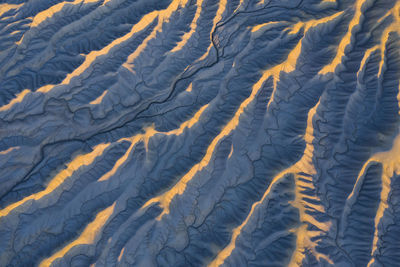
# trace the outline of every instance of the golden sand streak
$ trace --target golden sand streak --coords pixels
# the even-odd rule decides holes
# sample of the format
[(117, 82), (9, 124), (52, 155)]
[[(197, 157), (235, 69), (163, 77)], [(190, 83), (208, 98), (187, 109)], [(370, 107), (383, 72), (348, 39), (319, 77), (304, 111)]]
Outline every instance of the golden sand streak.
[(397, 32), (400, 36), (400, 1), (398, 1), (396, 5), (384, 16), (390, 16), (390, 14), (393, 18), (393, 21), (384, 31), (381, 37), (380, 45), (381, 55), (381, 60), (379, 66), (378, 76), (381, 76), (383, 67), (385, 60), (386, 45), (388, 41), (390, 32)]
[(302, 42), (308, 31), (311, 28), (319, 25), (333, 20), (343, 14), (343, 12), (339, 12), (330, 16), (320, 19), (316, 20), (312, 20), (304, 22), (300, 22), (294, 25), (290, 33), (288, 34), (297, 34), (300, 29), (304, 27), (304, 34), (292, 51), (290, 52), (286, 61), (278, 65), (271, 69), (269, 73), (265, 74), (274, 78), (274, 86), (272, 94), (266, 108), (269, 108), (270, 104), (274, 101), (274, 97), (276, 92), (276, 85), (279, 80), (280, 72), (283, 71), (287, 73), (291, 72), (295, 70), (298, 58), (301, 52)]
[[(297, 235), (296, 248), (295, 252), (292, 256), (289, 266), (298, 266), (302, 263), (306, 250), (310, 250), (317, 259), (323, 258), (328, 262), (332, 264), (332, 261), (325, 255), (316, 251), (316, 242), (312, 239), (319, 236), (324, 232), (328, 232), (331, 226), (330, 222), (324, 223), (318, 221), (311, 215), (305, 212), (310, 209), (317, 210), (321, 212), (325, 212), (322, 205), (314, 204), (304, 200), (305, 197), (310, 198), (308, 195), (303, 195), (301, 188), (302, 189), (314, 189), (313, 181), (311, 177), (302, 175), (299, 173), (306, 173), (309, 175), (315, 175), (316, 171), (312, 161), (314, 152), (314, 148), (313, 144), (314, 138), (313, 118), (320, 103), (319, 101), (308, 113), (307, 125), (304, 138), (306, 145), (302, 158), (291, 168), (289, 168), (289, 172), (293, 173), (296, 181), (295, 200), (291, 203), (294, 207), (298, 208), (301, 222), (307, 226), (301, 227), (297, 230)], [(308, 230), (307, 223), (315, 226), (318, 230)], [(310, 197), (320, 203), (320, 199), (316, 196)], [(310, 208), (306, 208), (307, 204)]]
[(197, 172), (201, 170), (206, 166), (207, 166), (211, 158), (215, 148), (219, 141), (224, 137), (228, 135), (235, 129), (239, 122), (239, 118), (249, 103), (253, 100), (265, 81), (269, 76), (266, 78), (264, 74), (263, 77), (254, 85), (250, 96), (246, 99), (242, 103), (239, 107), (234, 116), (226, 125), (218, 135), (213, 139), (211, 143), (208, 147), (206, 153), (199, 163), (195, 164), (171, 189), (159, 196), (153, 198), (148, 201), (143, 205), (142, 209), (154, 203), (159, 203), (163, 210), (163, 212), (158, 216), (159, 221), (164, 215), (169, 213), (169, 207), (172, 200), (176, 195), (180, 195), (185, 191), (187, 183), (192, 179)]
[(118, 257), (118, 262), (120, 262), (122, 258), (125, 248), (126, 247), (122, 248), (122, 249)]
[(36, 27), (44, 21), (51, 17), (56, 13), (60, 12), (65, 5), (76, 5), (84, 3), (96, 2), (99, 0), (76, 0), (73, 2), (62, 2), (50, 7), (50, 8), (39, 13), (34, 17), (32, 23), (31, 22), (31, 27)]
[(22, 4), (0, 4), (0, 16), (1, 16), (5, 13), (10, 10), (19, 8)]
[(390, 26), (387, 28), (386, 28), (382, 35), (381, 39), (380, 48), (381, 53), (381, 57), (379, 65), (378, 77), (381, 76), (385, 59), (386, 45), (389, 37), (390, 31), (391, 33), (392, 27)]
[(234, 147), (233, 149), (233, 144), (232, 142), (230, 152), (228, 156), (228, 159), (231, 158), (231, 157), (233, 153)]
[(2, 151), (0, 151), (0, 155), (4, 155), (9, 153), (14, 150), (19, 149), (19, 146), (15, 146), (17, 147), (11, 147), (6, 150)]
[(98, 235), (101, 231), (105, 224), (113, 213), (115, 207), (116, 201), (112, 205), (98, 213), (94, 220), (88, 224), (80, 236), (76, 239), (54, 254), (50, 257), (42, 261), (39, 266), (42, 267), (46, 267), (51, 266), (55, 259), (63, 257), (71, 248), (80, 245), (89, 245), (94, 243)]
[(192, 86), (193, 88), (192, 83), (190, 83), (190, 84), (186, 90), (184, 91), (189, 92), (193, 91), (192, 90)]
[(155, 19), (157, 15), (157, 11), (154, 11), (143, 16), (143, 17), (138, 23), (134, 25), (129, 33), (115, 40), (104, 48), (98, 51), (93, 51), (88, 54), (83, 64), (76, 69), (70, 74), (66, 78), (62, 83), (69, 83), (72, 77), (80, 75), (97, 57), (107, 54), (110, 50), (110, 49), (123, 42), (128, 40), (130, 38), (135, 34), (143, 30)]
[[(174, 0), (167, 9), (159, 11), (154, 11), (143, 16), (141, 20), (136, 24), (134, 25), (129, 33), (115, 40), (111, 43), (102, 49), (98, 51), (93, 51), (85, 56), (85, 61), (62, 81), (61, 84), (68, 84), (72, 78), (80, 75), (92, 64), (97, 57), (107, 54), (113, 47), (127, 40), (137, 33), (141, 31), (151, 24), (158, 16), (158, 24), (152, 32), (138, 47), (133, 54), (129, 55), (127, 62), (129, 63), (124, 63), (123, 66), (132, 71), (132, 67), (130, 66), (134, 60), (143, 50), (147, 45), (148, 41), (155, 37), (157, 32), (161, 30), (163, 22), (168, 22), (171, 15), (175, 11), (180, 7), (185, 6), (188, 0)], [(55, 85), (46, 85), (36, 90), (39, 92), (46, 93), (53, 89)]]
[(341, 62), (342, 58), (344, 55), (344, 51), (347, 46), (351, 44), (351, 40), (353, 29), (354, 31), (355, 26), (359, 24), (362, 13), (361, 9), (362, 5), (367, 1), (365, 0), (357, 0), (355, 6), (355, 13), (352, 19), (349, 24), (347, 31), (345, 35), (340, 42), (335, 56), (331, 63), (325, 66), (319, 73), (320, 74), (326, 74), (332, 72), (334, 72), (336, 68)]
[(207, 104), (205, 105), (199, 109), (199, 111), (195, 113), (195, 115), (189, 120), (182, 123), (178, 129), (172, 130), (168, 132), (165, 132), (166, 135), (178, 135), (182, 134), (185, 128), (190, 128), (196, 124), (199, 120), (202, 114), (209, 105), (210, 104)]
[(46, 93), (52, 90), (55, 85), (53, 84), (49, 84), (45, 85), (41, 87), (38, 89), (37, 88), (37, 92)]
[[(181, 195), (185, 191), (187, 183), (192, 179), (197, 172), (202, 170), (206, 166), (207, 166), (211, 158), (215, 148), (219, 141), (224, 137), (230, 134), (237, 126), (239, 122), (239, 119), (244, 110), (255, 97), (266, 80), (270, 77), (274, 78), (274, 92), (276, 88), (276, 82), (279, 81), (279, 75), (281, 71), (289, 72), (294, 70), (299, 55), (301, 50), (301, 39), (296, 47), (288, 56), (287, 60), (280, 64), (270, 69), (265, 71), (259, 81), (253, 86), (252, 91), (249, 97), (243, 101), (236, 112), (233, 117), (222, 130), (213, 140), (207, 149), (205, 156), (186, 173), (171, 189), (159, 196), (152, 198), (143, 205), (142, 209), (145, 208), (154, 203), (158, 203), (163, 210), (163, 211), (157, 218), (159, 221), (164, 215), (169, 213), (171, 200), (177, 195)], [(338, 13), (334, 15), (314, 22), (309, 26), (306, 25), (307, 30), (311, 25), (317, 25), (332, 19), (340, 15), (342, 13)], [(273, 93), (270, 100), (267, 105), (269, 108), (269, 104), (273, 101)]]
[(10, 35), (14, 35), (20, 33), (20, 31), (18, 30), (11, 32)]
[(147, 46), (147, 43), (152, 39), (156, 37), (157, 33), (162, 31), (162, 27), (164, 22), (169, 22), (171, 15), (181, 7), (185, 6), (187, 4), (187, 0), (174, 0), (166, 9), (159, 11), (154, 11), (156, 17), (157, 15), (158, 17), (158, 23), (149, 35), (144, 40), (132, 54), (128, 56), (127, 61), (127, 62), (123, 64), (124, 67), (132, 71), (133, 71), (133, 62)]
[[(300, 210), (300, 219), (303, 223), (308, 222), (312, 223), (325, 231), (329, 231), (330, 225), (328, 224), (324, 224), (317, 221), (311, 216), (305, 213), (305, 209), (299, 188), (302, 182), (298, 178), (300, 177), (299, 172), (305, 172), (311, 174), (315, 174), (315, 170), (312, 161), (312, 155), (314, 150), (312, 142), (314, 141), (312, 119), (314, 116), (319, 103), (319, 102), (310, 110), (308, 115), (307, 126), (304, 137), (306, 143), (306, 147), (302, 158), (292, 166), (275, 176), (270, 185), (260, 200), (254, 203), (248, 215), (242, 224), (233, 230), (231, 241), (216, 257), (210, 264), (209, 267), (216, 267), (222, 265), (226, 259), (230, 256), (235, 247), (236, 239), (240, 235), (242, 228), (246, 225), (253, 213), (256, 207), (262, 203), (269, 194), (271, 190), (279, 180), (289, 174), (294, 174), (296, 181), (296, 199), (292, 204)], [(326, 257), (315, 250), (315, 245), (311, 240), (311, 238), (316, 236), (320, 233), (317, 231), (312, 232), (307, 230), (307, 226), (305, 224), (295, 231), (299, 234), (297, 234), (297, 249), (299, 252), (306, 248), (311, 249), (314, 254), (317, 258)], [(294, 266), (297, 262), (302, 260), (302, 253), (296, 253), (292, 258), (290, 266)], [(328, 259), (329, 262), (332, 262)]]
[(361, 63), (359, 69), (357, 73), (357, 78), (359, 75), (360, 71), (364, 69), (366, 63), (370, 56), (371, 56), (372, 52), (376, 51), (380, 47), (377, 45), (371, 48), (367, 49), (362, 60), (361, 59)]
[(99, 97), (89, 103), (92, 105), (96, 105), (101, 103), (104, 97), (107, 93), (109, 91), (105, 90)]
[(382, 218), (386, 209), (389, 207), (387, 202), (391, 187), (391, 178), (395, 175), (400, 174), (400, 135), (398, 135), (394, 141), (392, 149), (390, 151), (382, 152), (376, 154), (369, 159), (363, 167), (362, 172), (365, 171), (365, 166), (370, 162), (378, 162), (382, 164), (382, 171), (383, 169), (382, 178), (382, 187), (379, 206), (375, 218), (375, 230), (373, 242), (373, 247), (371, 253), (372, 257), (368, 265), (369, 267), (375, 260), (373, 256), (377, 250), (378, 236), (378, 225)]
[(129, 156), (136, 143), (139, 142), (142, 136), (143, 135), (138, 135), (136, 136), (135, 136), (130, 139), (128, 139), (131, 143), (130, 147), (127, 150), (121, 158), (119, 158), (111, 170), (102, 176), (98, 181), (103, 181), (107, 180), (112, 176), (113, 176), (123, 163), (125, 163)]
[(20, 103), (27, 94), (31, 92), (29, 89), (26, 89), (24, 90), (18, 94), (17, 94), (15, 98), (11, 100), (8, 104), (5, 105), (0, 107), (0, 112), (7, 110), (8, 110), (17, 103)]
[(234, 11), (233, 13), (236, 13), (238, 10), (242, 5), (244, 1), (245, 0), (240, 0), (240, 1), (237, 7)]
[(346, 200), (346, 204), (344, 212), (342, 213), (342, 217), (345, 213), (347, 208), (348, 203), (354, 203), (356, 199), (353, 199), (357, 197), (355, 194), (358, 193), (361, 189), (361, 187), (364, 182), (365, 177), (366, 173), (365, 172), (370, 166), (369, 164), (372, 162), (370, 158), (363, 166), (358, 175), (355, 183), (351, 193), (349, 195)]
[(50, 194), (57, 188), (69, 177), (77, 170), (82, 167), (92, 164), (96, 158), (100, 156), (103, 152), (110, 144), (100, 144), (95, 147), (92, 152), (83, 155), (79, 155), (68, 164), (67, 168), (58, 173), (50, 182), (44, 190), (26, 197), (19, 201), (11, 204), (6, 207), (0, 211), (0, 217), (8, 215), (11, 211), (25, 203), (30, 200), (38, 200), (47, 195)]
[(113, 1), (111, 0), (104, 0), (104, 1), (101, 6), (105, 6), (107, 3)]
[(398, 80), (399, 85), (397, 98), (398, 104), (399, 116), (400, 114), (400, 80)]
[(208, 104), (206, 104), (197, 112), (195, 114), (191, 119), (182, 123), (179, 128), (172, 130), (168, 132), (160, 132), (154, 129), (154, 125), (151, 126), (144, 129), (144, 134), (138, 134), (132, 137), (128, 138), (121, 138), (118, 142), (124, 141), (128, 141), (131, 143), (129, 147), (122, 157), (119, 159), (117, 161), (111, 170), (102, 176), (98, 181), (103, 181), (107, 180), (114, 175), (119, 168), (126, 162), (133, 149), (138, 142), (143, 141), (145, 146), (146, 152), (148, 151), (148, 143), (150, 138), (156, 134), (173, 135), (179, 135), (183, 133), (186, 128), (190, 128), (198, 122), (201, 116), (204, 111), (208, 106)]
[(264, 23), (259, 25), (255, 25), (257, 26), (252, 27), (251, 32), (255, 32), (266, 26), (271, 25), (278, 24), (281, 22), (277, 21), (272, 21), (270, 22)]
[(181, 48), (185, 46), (187, 42), (196, 30), (197, 28), (198, 19), (199, 19), (202, 10), (202, 6), (203, 0), (197, 0), (196, 6), (197, 6), (195, 15), (192, 22), (190, 26), (190, 31), (184, 34), (181, 41), (171, 50), (171, 52), (175, 52), (180, 50)]
[[(222, 20), (222, 16), (226, 8), (227, 0), (220, 0), (218, 9), (213, 21), (213, 25), (211, 30), (210, 33), (210, 40), (212, 40), (212, 34), (214, 31), (218, 22)], [(200, 61), (206, 58), (208, 55), (211, 49), (213, 44), (212, 45), (212, 41), (207, 49), (207, 51), (197, 60)]]
[[(72, 78), (78, 76), (84, 72), (94, 61), (99, 56), (107, 54), (110, 50), (112, 48), (121, 43), (126, 41), (130, 38), (135, 34), (141, 31), (151, 24), (153, 20), (157, 17), (158, 13), (157, 11), (154, 11), (145, 15), (144, 15), (140, 21), (132, 27), (131, 31), (127, 34), (115, 40), (108, 45), (102, 49), (98, 51), (93, 51), (86, 55), (85, 61), (77, 68), (64, 79), (61, 84), (68, 84)], [(51, 90), (56, 85), (47, 85), (38, 89), (37, 91), (45, 93)]]
[(330, 16), (319, 19), (316, 19), (303, 22), (299, 22), (295, 24), (292, 26), (292, 30), (288, 33), (291, 34), (295, 34), (299, 32), (301, 28), (303, 28), (304, 26), (305, 30), (304, 35), (306, 34), (308, 30), (312, 27), (314, 27), (320, 24), (326, 23), (331, 21), (343, 14), (343, 11), (339, 12), (338, 12)]
[(282, 173), (275, 177), (271, 183), (271, 184), (265, 192), (261, 199), (253, 204), (250, 211), (248, 215), (242, 224), (234, 229), (232, 233), (232, 237), (230, 242), (223, 250), (219, 252), (217, 256), (208, 266), (211, 267), (217, 267), (223, 264), (226, 258), (230, 256), (232, 252), (235, 248), (236, 238), (240, 235), (242, 228), (246, 225), (253, 213), (256, 207), (263, 202), (268, 195), (271, 190), (275, 185), (277, 181), (281, 179), (284, 175), (284, 173)]

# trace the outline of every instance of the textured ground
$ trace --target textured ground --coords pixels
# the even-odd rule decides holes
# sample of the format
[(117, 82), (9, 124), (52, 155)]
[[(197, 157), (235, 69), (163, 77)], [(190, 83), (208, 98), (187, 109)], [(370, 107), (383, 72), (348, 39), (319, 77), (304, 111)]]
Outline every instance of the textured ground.
[(399, 114), (400, 42), (400, 0), (79, 0), (62, 2), (58, 0), (2, 0), (0, 6), (0, 266), (288, 266), (400, 266), (400, 118)]

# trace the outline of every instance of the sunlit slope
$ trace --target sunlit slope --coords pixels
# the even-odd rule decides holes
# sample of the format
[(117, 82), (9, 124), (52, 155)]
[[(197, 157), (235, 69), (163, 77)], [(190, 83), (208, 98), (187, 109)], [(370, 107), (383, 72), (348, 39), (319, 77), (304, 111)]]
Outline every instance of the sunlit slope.
[(400, 0), (85, 0), (63, 1), (55, 0), (7, 1), (0, 4), (0, 266), (331, 266), (397, 266), (400, 261), (400, 69)]

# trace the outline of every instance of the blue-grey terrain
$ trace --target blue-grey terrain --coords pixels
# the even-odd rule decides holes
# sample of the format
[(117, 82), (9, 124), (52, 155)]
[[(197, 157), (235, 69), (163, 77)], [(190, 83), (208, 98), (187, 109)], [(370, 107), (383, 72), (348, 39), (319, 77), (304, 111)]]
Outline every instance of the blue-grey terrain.
[(174, 266), (355, 266), (400, 266), (400, 0), (73, 0), (0, 0), (0, 266)]

